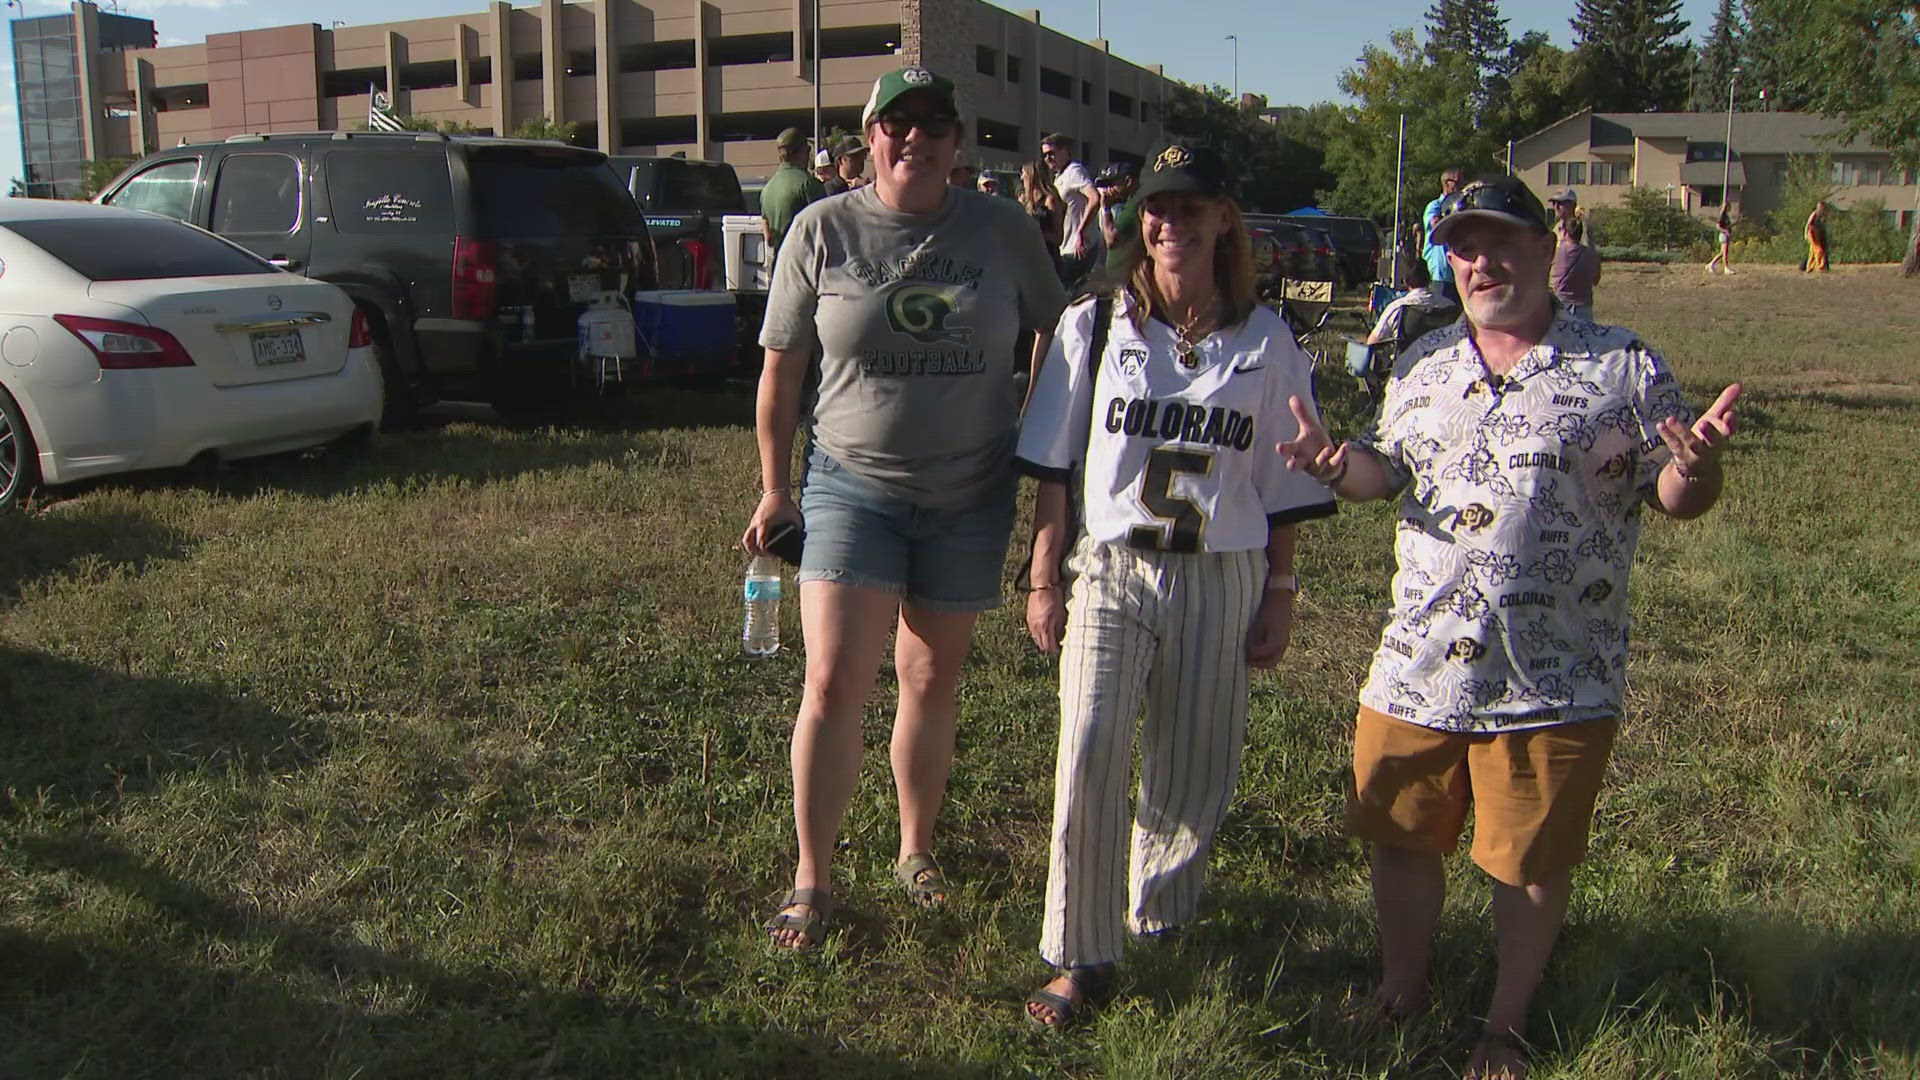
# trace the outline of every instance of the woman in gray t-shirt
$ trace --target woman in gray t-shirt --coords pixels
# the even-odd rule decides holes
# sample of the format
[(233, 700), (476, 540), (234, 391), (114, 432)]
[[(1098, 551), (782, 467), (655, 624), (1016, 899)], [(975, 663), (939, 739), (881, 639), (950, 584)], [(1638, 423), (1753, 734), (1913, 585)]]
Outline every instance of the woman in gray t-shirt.
[[(879, 78), (864, 114), (876, 174), (871, 186), (811, 204), (797, 216), (779, 253), (761, 341), (767, 352), (756, 408), (763, 491), (741, 543), (760, 555), (785, 526), (805, 524), (799, 579), (807, 674), (792, 750), (799, 859), (792, 890), (766, 929), (777, 946), (806, 949), (823, 941), (832, 909), (830, 859), (861, 760), (861, 717), (893, 625), (900, 699), (890, 747), (902, 822), (896, 876), (916, 904), (943, 903), (949, 887), (933, 855), (933, 827), (952, 763), (957, 680), (979, 612), (997, 606), (1016, 487), (1011, 462), (1019, 410), (1014, 343), (1021, 326), (1052, 328), (1066, 300), (1036, 226), (1014, 202), (950, 187), (947, 181), (964, 136), (950, 81), (912, 67)], [(798, 507), (791, 497), (791, 453), (806, 373), (818, 351), (820, 377), (805, 484)]]

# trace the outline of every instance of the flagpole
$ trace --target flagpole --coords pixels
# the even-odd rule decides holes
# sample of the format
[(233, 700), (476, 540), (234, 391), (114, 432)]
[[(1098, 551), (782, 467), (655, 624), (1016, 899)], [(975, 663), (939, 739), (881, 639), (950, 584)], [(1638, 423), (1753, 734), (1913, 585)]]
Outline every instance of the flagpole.
[(1393, 240), (1390, 268), (1391, 278), (1389, 284), (1397, 290), (1400, 286), (1400, 277), (1398, 258), (1403, 241), (1401, 236), (1402, 220), (1402, 199), (1404, 164), (1405, 126), (1405, 113), (1399, 115), (1399, 129), (1396, 159), (1396, 171)]

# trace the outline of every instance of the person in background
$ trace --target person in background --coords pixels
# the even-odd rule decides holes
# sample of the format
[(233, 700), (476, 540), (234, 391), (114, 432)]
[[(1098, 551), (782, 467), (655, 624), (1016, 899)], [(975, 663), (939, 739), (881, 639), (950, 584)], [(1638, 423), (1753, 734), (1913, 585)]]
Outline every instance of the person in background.
[(1404, 275), (1410, 291), (1386, 305), (1365, 341), (1369, 345), (1392, 344), (1403, 337), (1402, 331), (1411, 323), (1423, 320), (1428, 313), (1458, 313), (1458, 306), (1434, 286), (1423, 261), (1409, 260)]
[(814, 161), (814, 176), (821, 181), (828, 194), (838, 193), (832, 187), (835, 171), (833, 159), (830, 151), (824, 149), (815, 154)]
[(1423, 239), (1422, 256), (1427, 265), (1430, 279), (1441, 293), (1457, 303), (1459, 299), (1447, 258), (1445, 247), (1435, 242), (1432, 233), (1439, 220), (1439, 212), (1446, 198), (1458, 190), (1463, 172), (1457, 168), (1447, 168), (1441, 175), (1441, 193), (1426, 206), (1421, 218)]
[(970, 164), (963, 161), (957, 161), (949, 173), (949, 184), (954, 187), (971, 190), (976, 189), (976, 179), (977, 169)]
[(1816, 203), (1806, 223), (1805, 233), (1809, 251), (1805, 267), (1806, 272), (1825, 272), (1829, 270), (1827, 216), (1827, 205), (1824, 200)]
[(1042, 161), (1026, 161), (1020, 171), (1020, 189), (1017, 199), (1038, 226), (1049, 247), (1057, 275), (1064, 283), (1065, 271), (1061, 254), (1065, 205), (1051, 181), (1047, 167)]
[[(876, 173), (874, 183), (801, 210), (775, 269), (760, 341), (766, 351), (755, 410), (762, 491), (740, 542), (757, 556), (787, 527), (805, 525), (798, 589), (806, 668), (791, 750), (798, 857), (792, 886), (765, 931), (779, 948), (817, 948), (827, 933), (834, 905), (831, 865), (841, 824), (862, 768), (862, 719), (891, 636), (898, 691), (890, 751), (901, 823), (894, 877), (914, 903), (930, 907), (947, 901), (952, 887), (934, 855), (935, 822), (954, 760), (957, 688), (977, 616), (999, 605), (1006, 548), (1016, 515), (1017, 479), (1012, 467), (1020, 405), (1016, 353), (1019, 330), (1054, 326), (1066, 300), (1034, 222), (1010, 202), (954, 190), (947, 181), (965, 134), (950, 80), (914, 66), (880, 76), (862, 115)], [(798, 506), (794, 501), (792, 452), (803, 392), (817, 353), (818, 382), (808, 466)]]
[[(1275, 667), (1289, 648), (1294, 618), (1296, 524), (1334, 513), (1333, 497), (1321, 484), (1287, 469), (1270, 447), (1312, 398), (1312, 365), (1277, 312), (1257, 303), (1248, 232), (1233, 196), (1226, 162), (1211, 148), (1176, 142), (1155, 155), (1139, 190), (1142, 242), (1127, 246), (1127, 262), (1097, 300), (1083, 300), (1062, 315), (1022, 428), (1019, 467), (1039, 478), (1026, 626), (1039, 649), (1061, 653), (1060, 712), (1051, 854), (1040, 952), (1057, 974), (1026, 1003), (1030, 1023), (1055, 1030), (1075, 1024), (1110, 985), (1128, 935), (1164, 935), (1190, 923), (1198, 913), (1212, 840), (1233, 801), (1245, 739), (1250, 669)], [(1069, 531), (1069, 475), (1082, 464), (1079, 516), (1088, 526), (1076, 544)], [(1142, 777), (1135, 807), (1126, 805), (1137, 729)], [(1060, 576), (1070, 543), (1075, 579)]]
[(1719, 264), (1725, 274), (1731, 275), (1730, 247), (1732, 232), (1732, 226), (1729, 208), (1724, 206), (1716, 222), (1717, 246), (1715, 254), (1706, 265), (1706, 272), (1710, 274), (1714, 272), (1715, 265)]
[(1099, 228), (1096, 211), (1100, 204), (1100, 196), (1086, 167), (1073, 157), (1075, 141), (1067, 135), (1055, 133), (1047, 136), (1041, 142), (1042, 158), (1050, 172), (1055, 187), (1066, 209), (1060, 250), (1065, 281), (1070, 291), (1076, 289), (1101, 262), (1104, 245)]
[(1138, 233), (1138, 208), (1131, 202), (1138, 185), (1137, 169), (1131, 162), (1110, 162), (1093, 181), (1099, 196), (1099, 222), (1110, 265), (1116, 262), (1115, 250), (1127, 238)]
[(990, 173), (983, 172), (977, 182), (977, 188), (981, 193), (994, 196), (998, 196), (1000, 192), (999, 178)]
[(807, 205), (825, 196), (823, 184), (806, 167), (810, 159), (809, 141), (799, 129), (790, 127), (780, 133), (775, 143), (781, 164), (763, 188), (760, 201), (764, 240), (767, 246), (769, 263), (776, 265), (779, 248), (796, 215)]
[(1359, 702), (1347, 815), (1348, 828), (1369, 844), (1383, 980), (1360, 1017), (1385, 1021), (1410, 1017), (1426, 1005), (1431, 945), (1447, 892), (1444, 859), (1473, 817), (1472, 860), (1490, 877), (1497, 971), (1481, 1034), (1462, 1075), (1470, 1080), (1524, 1080), (1528, 1010), (1566, 915), (1574, 867), (1585, 858), (1593, 813), (1622, 715), (1628, 655), (1628, 579), (1645, 507), (1679, 520), (1700, 517), (1719, 500), (1740, 385), (1729, 385), (1698, 420), (1667, 362), (1627, 328), (1594, 325), (1557, 310), (1546, 280), (1556, 244), (1545, 209), (1518, 178), (1499, 175), (1466, 185), (1445, 205), (1433, 239), (1446, 245), (1466, 314), (1455, 326), (1428, 335), (1398, 361), (1377, 418), (1359, 438), (1336, 447), (1317, 421), (1303, 413), (1296, 437), (1276, 447), (1289, 463), (1352, 502), (1399, 498), (1392, 608)]
[(1550, 276), (1551, 291), (1571, 315), (1586, 321), (1592, 321), (1593, 291), (1600, 277), (1601, 263), (1596, 246), (1590, 244), (1585, 221), (1577, 212), (1577, 194), (1569, 187), (1548, 200), (1554, 216), (1553, 229), (1556, 245)]
[(868, 149), (858, 136), (848, 135), (837, 141), (831, 152), (834, 158), (835, 176), (824, 184), (827, 195), (839, 194), (865, 185), (864, 172), (869, 154)]

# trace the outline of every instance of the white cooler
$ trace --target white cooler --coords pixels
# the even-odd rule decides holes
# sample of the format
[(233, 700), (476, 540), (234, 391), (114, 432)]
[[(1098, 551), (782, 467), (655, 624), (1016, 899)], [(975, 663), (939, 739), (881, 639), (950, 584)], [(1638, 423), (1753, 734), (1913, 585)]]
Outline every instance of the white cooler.
[(730, 291), (766, 291), (770, 289), (771, 267), (764, 239), (762, 219), (759, 215), (723, 215), (722, 220), (725, 275), (725, 288)]

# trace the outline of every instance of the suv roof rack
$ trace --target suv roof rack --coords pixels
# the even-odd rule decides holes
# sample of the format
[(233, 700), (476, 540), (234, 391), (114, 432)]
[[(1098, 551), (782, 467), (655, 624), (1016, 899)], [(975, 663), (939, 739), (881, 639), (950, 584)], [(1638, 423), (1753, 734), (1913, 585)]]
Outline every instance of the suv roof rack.
[(303, 139), (326, 138), (338, 141), (367, 138), (408, 138), (414, 141), (448, 141), (449, 136), (443, 132), (425, 131), (406, 131), (390, 132), (378, 131), (314, 130), (316, 131), (255, 132), (232, 135), (225, 138), (224, 143), (262, 142), (274, 139)]

